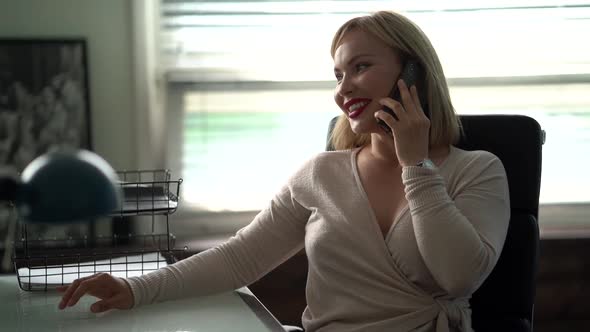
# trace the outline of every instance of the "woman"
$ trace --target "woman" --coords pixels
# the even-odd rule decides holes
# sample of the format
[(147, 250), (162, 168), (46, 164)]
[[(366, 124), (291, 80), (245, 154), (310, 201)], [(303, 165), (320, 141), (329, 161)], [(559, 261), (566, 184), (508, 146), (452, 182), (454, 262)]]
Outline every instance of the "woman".
[[(90, 308), (95, 312), (116, 308), (123, 309), (182, 296), (195, 296), (235, 289), (255, 281), (304, 247), (310, 262), (306, 290), (307, 306), (301, 318), (306, 331), (471, 331), (471, 326), (468, 300), (494, 267), (503, 246), (509, 220), (509, 198), (505, 172), (498, 158), (484, 151), (469, 152), (453, 147), (459, 135), (459, 124), (450, 100), (445, 78), (437, 56), (426, 36), (410, 21), (397, 13), (379, 12), (372, 15), (352, 19), (338, 30), (331, 45), (337, 83), (334, 98), (343, 112), (334, 131), (332, 140), (337, 151), (321, 153), (303, 165), (251, 224), (241, 230), (225, 244), (144, 276), (122, 280), (103, 274), (74, 282), (65, 292), (60, 308), (75, 304), (83, 294), (88, 293), (103, 299)], [(397, 79), (408, 61), (418, 63), (424, 72), (412, 88)], [(387, 97), (395, 83), (401, 93), (401, 103)], [(377, 123), (379, 118), (391, 129), (386, 131)], [(383, 111), (384, 105), (393, 110), (394, 116)], [(428, 108), (430, 119), (424, 114), (424, 107)]]

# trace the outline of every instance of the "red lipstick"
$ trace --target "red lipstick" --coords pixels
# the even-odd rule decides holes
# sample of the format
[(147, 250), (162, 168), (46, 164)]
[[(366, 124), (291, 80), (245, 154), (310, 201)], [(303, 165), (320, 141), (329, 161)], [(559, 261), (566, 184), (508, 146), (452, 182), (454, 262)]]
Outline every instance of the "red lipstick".
[(353, 119), (359, 116), (367, 107), (370, 103), (372, 99), (362, 98), (355, 98), (346, 102), (343, 106), (347, 113), (349, 118)]

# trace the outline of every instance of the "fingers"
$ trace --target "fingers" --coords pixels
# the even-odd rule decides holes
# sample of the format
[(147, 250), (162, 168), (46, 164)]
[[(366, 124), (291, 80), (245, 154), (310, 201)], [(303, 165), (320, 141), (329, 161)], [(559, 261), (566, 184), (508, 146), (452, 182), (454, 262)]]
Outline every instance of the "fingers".
[(419, 106), (420, 110), (423, 106), (424, 105), (421, 105), (420, 99), (418, 94), (416, 86), (412, 86), (410, 89), (410, 91), (414, 104)]
[(103, 312), (111, 309), (109, 305), (107, 304), (105, 300), (100, 300), (102, 301), (98, 301), (91, 305), (90, 310), (94, 313), (101, 313)]
[[(406, 84), (401, 78), (398, 82), (398, 89), (399, 89), (404, 108), (406, 112), (414, 112), (416, 111), (416, 107), (415, 102)], [(416, 86), (412, 86), (413, 89)]]
[[(415, 104), (415, 100), (413, 96), (404, 81), (401, 79), (397, 82), (400, 93), (401, 99), (402, 100), (398, 101), (390, 98), (384, 98), (380, 100), (380, 104), (387, 107), (393, 113), (393, 117), (395, 121), (399, 121), (407, 117), (409, 111), (410, 112), (415, 113), (417, 104)], [(390, 113), (386, 110), (385, 108), (386, 113)], [(414, 85), (411, 87), (415, 89)], [(384, 121), (386, 119), (381, 119)]]
[(376, 111), (374, 117), (381, 120), (391, 128), (394, 128), (398, 122), (402, 119), (405, 113), (401, 104), (391, 99), (387, 100), (388, 99), (384, 99), (380, 101), (381, 104), (391, 110), (392, 114), (384, 110)]
[[(396, 120), (400, 121), (403, 117), (412, 119), (414, 114), (419, 116), (421, 115), (426, 116), (422, 108), (421, 102), (415, 85), (413, 85), (409, 88), (401, 78), (398, 82), (398, 88), (400, 92), (401, 99), (401, 103), (403, 103), (403, 107), (399, 110), (395, 111)], [(388, 98), (384, 98), (381, 102), (382, 105), (387, 106), (393, 110), (397, 109), (388, 105), (394, 105), (394, 103), (388, 102)], [(390, 98), (389, 101), (393, 101)]]
[(123, 279), (114, 277), (107, 273), (100, 273), (89, 277), (79, 279), (73, 282), (71, 286), (66, 291), (59, 305), (60, 309), (76, 305), (82, 296), (89, 294), (100, 299), (90, 307), (91, 312), (98, 313), (113, 309), (129, 309), (133, 307), (133, 295), (129, 286)]
[(68, 304), (73, 293), (77, 290), (81, 283), (93, 277), (94, 277), (94, 275), (86, 277), (80, 278), (74, 281), (71, 285), (67, 286), (68, 285), (64, 286), (57, 287), (58, 291), (63, 292), (65, 291), (65, 293), (62, 297), (62, 299), (58, 305), (59, 309), (64, 309)]
[(118, 308), (117, 303), (120, 299), (122, 297), (118, 296), (109, 299), (105, 299), (98, 301), (91, 305), (90, 310), (94, 313), (99, 313)]
[(84, 294), (86, 294), (91, 286), (92, 280), (83, 280), (79, 285), (74, 291), (66, 304), (66, 306), (74, 306)]

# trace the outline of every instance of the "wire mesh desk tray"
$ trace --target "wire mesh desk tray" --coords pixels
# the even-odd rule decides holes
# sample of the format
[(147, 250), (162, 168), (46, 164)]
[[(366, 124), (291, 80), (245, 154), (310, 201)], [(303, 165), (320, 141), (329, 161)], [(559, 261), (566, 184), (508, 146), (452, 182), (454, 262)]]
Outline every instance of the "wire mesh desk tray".
[(121, 171), (117, 172), (120, 180), (119, 184), (121, 188), (122, 196), (121, 208), (113, 213), (114, 216), (149, 214), (147, 215), (166, 214), (171, 214), (175, 212), (178, 206), (178, 199), (182, 179), (176, 180), (170, 180), (171, 176), (169, 170), (142, 170), (138, 171)]
[(182, 179), (172, 181), (169, 170), (117, 171), (120, 180), (118, 184), (121, 188), (122, 196), (120, 208), (102, 219), (114, 224), (123, 220), (137, 219), (144, 228), (146, 223), (151, 222), (151, 232), (144, 234), (135, 234), (131, 232), (123, 235), (115, 233), (105, 236), (95, 234), (96, 219), (71, 225), (86, 227), (86, 232), (79, 233), (77, 237), (60, 238), (39, 236), (25, 223), (21, 223), (21, 236), (15, 243), (13, 262), (20, 288), (26, 291), (44, 291), (72, 283), (76, 279), (99, 273), (108, 273), (114, 276), (127, 278), (148, 273), (187, 257), (188, 248), (174, 248), (175, 236), (170, 232), (169, 215), (177, 210)]

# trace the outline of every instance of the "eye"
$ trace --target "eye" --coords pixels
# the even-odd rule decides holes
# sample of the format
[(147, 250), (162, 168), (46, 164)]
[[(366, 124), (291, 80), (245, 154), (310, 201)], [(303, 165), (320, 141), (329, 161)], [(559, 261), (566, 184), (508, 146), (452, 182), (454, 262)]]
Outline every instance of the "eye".
[(338, 83), (342, 80), (343, 76), (341, 73), (335, 73), (335, 77)]
[(355, 65), (355, 67), (356, 71), (359, 72), (370, 67), (370, 64), (368, 63), (362, 62)]

